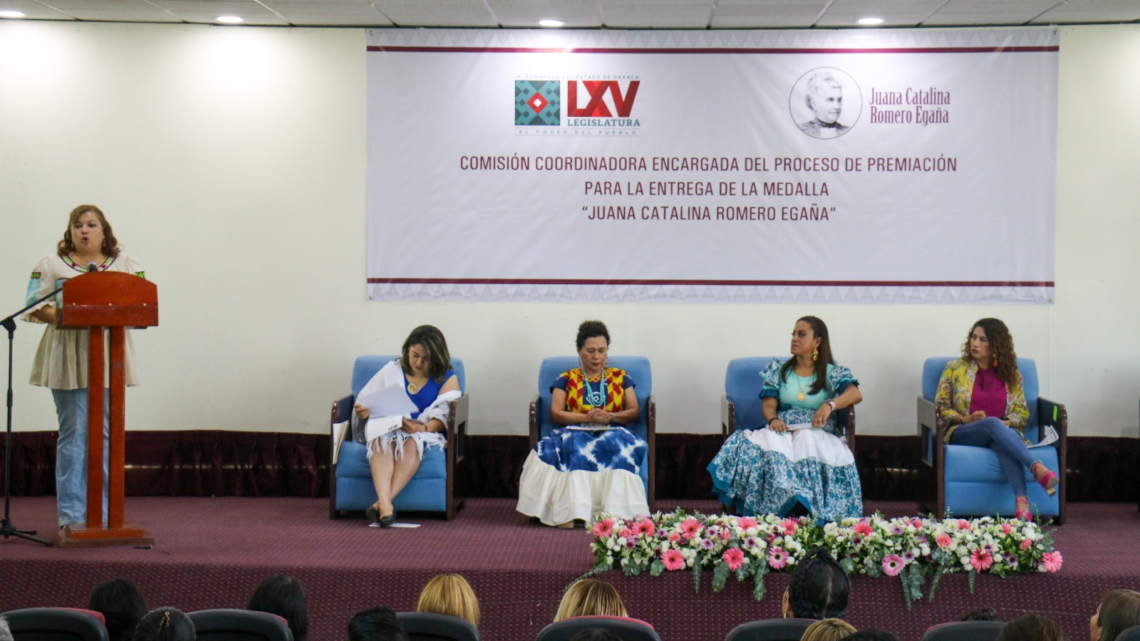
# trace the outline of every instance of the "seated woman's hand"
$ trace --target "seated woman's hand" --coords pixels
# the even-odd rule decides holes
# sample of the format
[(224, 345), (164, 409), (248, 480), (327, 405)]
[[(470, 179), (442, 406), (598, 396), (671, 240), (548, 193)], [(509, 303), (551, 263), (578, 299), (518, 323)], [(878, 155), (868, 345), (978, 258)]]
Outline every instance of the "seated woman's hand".
[(360, 420), (364, 420), (369, 418), (370, 414), (370, 410), (366, 407), (360, 404), (354, 404), (354, 410), (356, 415)]
[(414, 433), (427, 431), (425, 424), (405, 417), (402, 421), (401, 429), (409, 434)]
[(971, 423), (986, 418), (986, 415), (984, 411), (976, 411), (963, 418), (963, 423)]
[(813, 417), (812, 424), (813, 428), (820, 428), (824, 426), (832, 412), (830, 404), (826, 403), (820, 406)]
[(785, 422), (779, 418), (775, 418), (768, 422), (768, 427), (777, 433), (782, 433), (786, 432), (788, 428)]

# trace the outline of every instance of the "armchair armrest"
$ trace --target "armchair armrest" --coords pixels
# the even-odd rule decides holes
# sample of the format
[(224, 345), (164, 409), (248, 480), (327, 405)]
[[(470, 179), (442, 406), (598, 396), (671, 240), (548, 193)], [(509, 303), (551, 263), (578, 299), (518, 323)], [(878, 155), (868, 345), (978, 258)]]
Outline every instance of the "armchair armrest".
[(917, 399), (917, 430), (919, 439), (920, 455), (920, 463), (932, 468), (934, 464), (936, 446), (942, 442), (943, 438), (942, 434), (943, 430), (940, 414), (936, 405), (920, 395)]
[(726, 394), (721, 397), (721, 429), (722, 435), (727, 436), (735, 432), (736, 424), (736, 406), (734, 401)]
[(536, 393), (532, 398), (529, 404), (529, 416), (528, 420), (530, 441), (529, 445), (532, 450), (539, 439), (538, 431), (540, 423), (539, 414), (542, 410), (541, 394)]
[(351, 437), (351, 422), (338, 430), (337, 425), (346, 421), (350, 422), (353, 410), (354, 396), (349, 395), (333, 402), (330, 414), (330, 434), (332, 445), (328, 470), (329, 506), (329, 513), (330, 519), (335, 519), (338, 515), (336, 508), (336, 468), (340, 446), (347, 434)]
[(447, 433), (448, 448), (452, 448), (455, 463), (462, 461), (465, 454), (467, 438), (467, 427), (469, 412), (469, 398), (468, 394), (463, 394), (460, 398), (449, 403), (449, 411)]
[(849, 448), (854, 455), (855, 451), (856, 419), (856, 406), (853, 405), (838, 411), (837, 422), (841, 422), (845, 426), (844, 433)]
[(655, 501), (656, 465), (656, 404), (655, 395), (651, 393), (648, 397), (646, 406), (647, 442), (648, 450), (647, 457), (647, 461), (649, 465), (648, 475), (647, 502), (651, 511), (655, 509), (654, 505)]

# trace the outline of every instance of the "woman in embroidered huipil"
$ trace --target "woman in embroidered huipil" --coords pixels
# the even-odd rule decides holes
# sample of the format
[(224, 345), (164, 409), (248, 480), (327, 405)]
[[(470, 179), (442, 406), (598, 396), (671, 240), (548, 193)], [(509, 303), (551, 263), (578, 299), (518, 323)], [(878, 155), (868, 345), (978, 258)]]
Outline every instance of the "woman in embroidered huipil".
[(609, 342), (608, 331), (602, 321), (590, 320), (580, 324), (576, 340), (581, 367), (562, 373), (552, 384), (551, 419), (555, 425), (611, 428), (594, 430), (558, 428), (537, 443), (525, 462), (520, 483), (519, 511), (548, 525), (571, 527), (575, 520), (588, 521), (596, 514), (605, 513), (626, 518), (649, 513), (645, 488), (638, 471), (648, 447), (645, 441), (621, 426), (636, 421), (640, 412), (634, 388), (636, 384), (624, 370), (606, 367)]
[[(86, 523), (87, 469), (88, 331), (56, 328), (61, 294), (32, 307), (21, 320), (47, 324), (34, 358), (31, 379), (31, 384), (51, 388), (59, 425), (55, 471), (58, 522), (60, 526)], [(146, 278), (142, 266), (122, 250), (103, 212), (95, 205), (80, 205), (71, 212), (67, 228), (55, 252), (43, 258), (32, 271), (25, 304), (31, 304), (49, 294), (69, 279), (86, 273), (92, 262), (98, 271), (124, 272)], [(104, 446), (103, 519), (107, 519), (109, 420), (110, 407), (105, 389)], [(129, 331), (126, 336), (124, 365), (126, 386), (139, 385), (132, 340)]]
[(1051, 497), (1059, 480), (1055, 473), (1033, 457), (1022, 434), (1029, 417), (1012, 337), (1006, 325), (999, 319), (983, 318), (974, 324), (962, 349), (962, 357), (949, 362), (941, 375), (935, 401), (947, 426), (945, 433), (945, 443), (989, 448), (995, 453), (1016, 497), (1016, 518), (1031, 519), (1023, 470), (1028, 468), (1038, 482)]
[(851, 371), (833, 362), (826, 324), (815, 316), (806, 316), (796, 322), (792, 335), (791, 358), (783, 362), (774, 358), (760, 375), (764, 382), (761, 395), (766, 426), (759, 429), (739, 429), (728, 438), (708, 468), (713, 478), (714, 491), (726, 506), (741, 508), (745, 514), (785, 514), (806, 511), (819, 523), (862, 515), (861, 487), (853, 456), (837, 424), (834, 412), (860, 402), (862, 397)]
[(448, 347), (441, 331), (430, 324), (414, 328), (403, 344), (400, 357), (381, 368), (357, 395), (363, 398), (389, 386), (402, 388), (419, 412), (414, 419), (407, 416), (371, 416), (368, 408), (361, 404), (355, 404), (354, 434), (359, 434), (362, 421), (371, 474), (378, 500), (365, 511), (371, 527), (390, 528), (396, 521), (396, 512), (393, 502), (419, 469), (425, 451), (434, 448), (444, 449), (447, 444), (447, 422), (450, 410), (448, 403), (461, 397), (457, 375), (452, 368)]

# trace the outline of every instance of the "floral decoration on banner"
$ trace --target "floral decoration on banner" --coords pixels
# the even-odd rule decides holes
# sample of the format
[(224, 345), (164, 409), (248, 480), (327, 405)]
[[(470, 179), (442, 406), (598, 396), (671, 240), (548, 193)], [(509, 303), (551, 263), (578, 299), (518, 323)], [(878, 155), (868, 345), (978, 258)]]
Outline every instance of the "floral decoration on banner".
[(931, 578), (928, 599), (933, 600), (940, 579), (945, 573), (968, 572), (969, 587), (972, 593), (978, 572), (1003, 576), (1041, 572), (1058, 572), (1064, 559), (1054, 548), (1051, 534), (1032, 521), (987, 517), (971, 520), (961, 519), (885, 518), (878, 514), (819, 525), (809, 518), (783, 518), (772, 515), (748, 517), (678, 512), (628, 519), (601, 514), (590, 526), (595, 539), (591, 546), (597, 562), (587, 576), (617, 568), (631, 576), (647, 572), (656, 577), (664, 572), (692, 570), (695, 590), (699, 591), (702, 570), (712, 570), (712, 590), (721, 591), (731, 575), (740, 581), (750, 578), (755, 582), (754, 599), (761, 600), (765, 596), (764, 577), (770, 571), (792, 571), (810, 550), (823, 546), (849, 575), (900, 577), (907, 607), (921, 597), (928, 574)]

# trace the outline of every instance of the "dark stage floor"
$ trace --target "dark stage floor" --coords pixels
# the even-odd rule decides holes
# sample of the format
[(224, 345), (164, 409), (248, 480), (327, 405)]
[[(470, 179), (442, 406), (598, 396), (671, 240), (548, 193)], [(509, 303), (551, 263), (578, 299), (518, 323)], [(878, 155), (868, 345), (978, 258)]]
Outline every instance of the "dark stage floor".
[[(172, 605), (186, 610), (242, 606), (261, 577), (284, 571), (300, 578), (308, 591), (312, 641), (341, 640), (350, 614), (374, 605), (413, 610), (420, 588), (433, 574), (448, 571), (463, 573), (474, 586), (483, 610), (482, 636), (490, 641), (529, 641), (553, 617), (564, 586), (593, 565), (587, 532), (558, 530), (532, 524), (514, 511), (511, 499), (470, 500), (454, 522), (424, 516), (421, 529), (368, 529), (362, 517), (329, 521), (326, 501), (294, 498), (171, 498), (141, 497), (128, 500), (128, 519), (146, 527), (158, 542), (154, 548), (48, 549), (18, 539), (0, 540), (0, 610), (47, 605), (82, 606), (91, 587), (113, 576), (126, 576), (141, 585), (151, 606)], [(1061, 573), (1008, 578), (981, 577), (974, 595), (968, 593), (964, 574), (945, 577), (934, 602), (920, 602), (908, 614), (897, 579), (856, 578), (848, 620), (857, 627), (882, 627), (897, 633), (903, 641), (916, 641), (927, 627), (981, 607), (996, 607), (1006, 620), (1034, 610), (1059, 620), (1075, 641), (1087, 636), (1087, 622), (1104, 590), (1121, 587), (1140, 589), (1140, 515), (1132, 504), (1072, 504), (1069, 524), (1055, 532), (1056, 546), (1065, 556)], [(707, 574), (699, 594), (694, 594), (691, 573), (626, 578), (612, 571), (601, 577), (616, 584), (633, 616), (651, 621), (666, 641), (688, 639), (718, 641), (734, 626), (748, 620), (778, 616), (779, 597), (786, 586), (786, 575), (769, 575), (769, 596), (759, 603), (751, 599), (751, 584), (730, 583), (723, 592), (712, 594)], [(16, 525), (50, 533), (54, 523), (55, 497), (14, 498), (11, 511)], [(905, 503), (868, 504), (890, 516), (913, 513), (914, 505)], [(711, 511), (717, 506), (709, 501), (684, 507)]]

